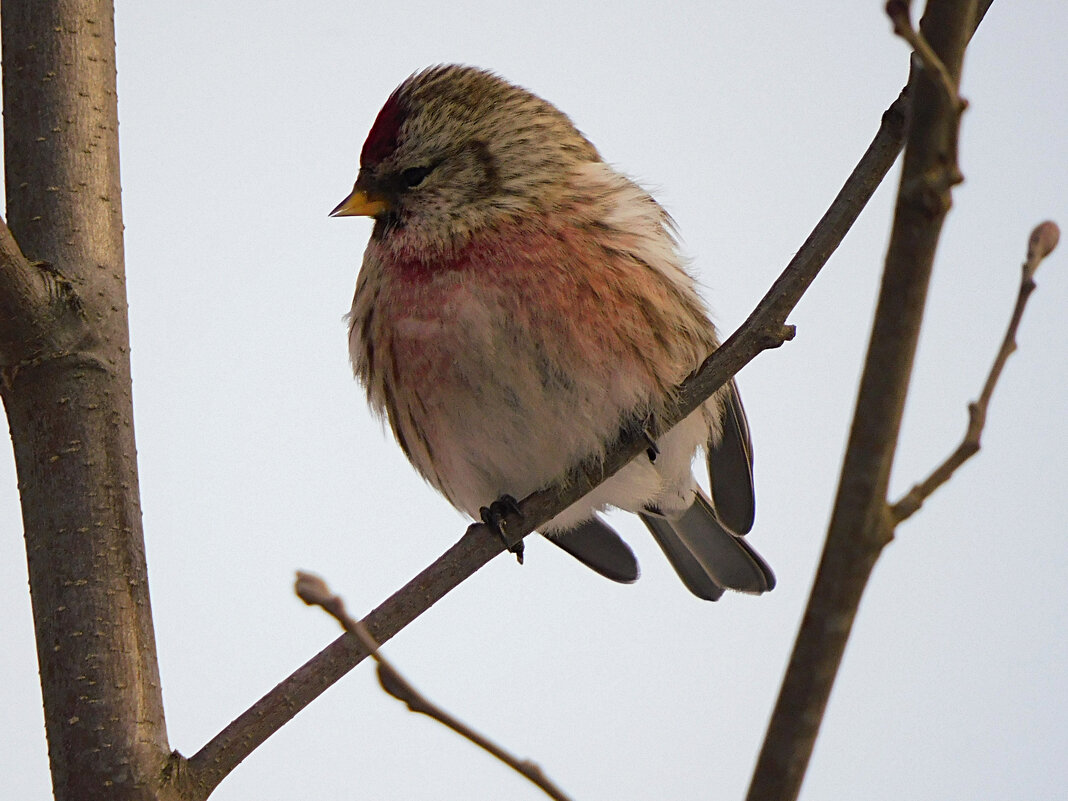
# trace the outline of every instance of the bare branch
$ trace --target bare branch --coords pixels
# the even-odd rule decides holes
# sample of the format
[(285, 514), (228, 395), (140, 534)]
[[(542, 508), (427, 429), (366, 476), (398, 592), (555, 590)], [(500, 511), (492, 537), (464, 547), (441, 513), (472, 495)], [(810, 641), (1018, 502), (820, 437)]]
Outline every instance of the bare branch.
[(354, 636), (377, 663), (379, 681), (384, 691), (406, 704), (411, 711), (431, 717), (483, 749), (525, 777), (556, 801), (570, 801), (568, 797), (545, 776), (537, 764), (514, 756), (439, 707), (415, 689), (380, 652), (379, 646), (365, 626), (348, 615), (342, 599), (331, 592), (324, 580), (317, 576), (298, 571), (295, 587), (296, 594), (307, 604), (320, 606), (337, 620), (347, 632)]
[[(904, 91), (884, 113), (876, 135), (829, 208), (781, 275), (740, 328), (679, 388), (677, 408), (665, 424), (682, 419), (764, 349), (777, 346), (793, 335), (785, 320), (840, 243), (890, 169), (903, 145), (912, 102)], [(334, 641), (255, 703), (189, 759), (182, 772), (198, 789), (197, 798), (203, 798), (259, 745), (367, 656), (367, 651), (347, 636)], [(364, 621), (377, 642), (384, 643), (505, 548), (502, 542), (481, 524), (475, 524), (449, 550), (367, 616)], [(568, 506), (644, 450), (647, 445), (641, 430), (625, 433), (609, 450), (603, 463), (573, 475), (555, 487), (534, 494), (520, 503), (523, 519), (507, 518), (506, 529), (520, 538)], [(984, 12), (991, 0), (982, 0)]]
[(915, 486), (891, 507), (891, 515), (895, 524), (902, 522), (919, 510), (926, 499), (950, 478), (959, 467), (980, 450), (980, 438), (985, 425), (989, 402), (1008, 358), (1017, 349), (1016, 336), (1027, 302), (1036, 287), (1033, 277), (1041, 261), (1054, 250), (1059, 239), (1059, 229), (1051, 220), (1036, 226), (1029, 239), (1028, 254), (1021, 271), (1022, 276), (1015, 308), (1000, 348), (978, 399), (968, 405), (969, 421), (963, 440), (954, 452), (923, 481)]
[[(860, 600), (875, 562), (894, 534), (886, 493), (923, 314), (934, 255), (944, 219), (951, 204), (950, 189), (959, 179), (956, 157), (960, 110), (929, 70), (913, 70), (909, 88), (914, 104), (890, 243), (851, 432), (821, 562), (748, 793), (748, 801), (790, 801), (798, 795)], [(930, 0), (920, 27), (956, 84), (959, 79), (964, 50), (977, 18), (975, 0)]]

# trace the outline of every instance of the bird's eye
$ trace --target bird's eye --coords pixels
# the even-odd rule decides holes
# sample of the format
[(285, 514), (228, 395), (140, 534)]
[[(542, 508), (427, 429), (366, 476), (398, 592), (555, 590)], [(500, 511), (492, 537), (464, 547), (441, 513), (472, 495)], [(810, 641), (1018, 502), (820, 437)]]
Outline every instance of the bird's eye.
[(433, 168), (429, 166), (422, 166), (418, 167), (413, 167), (405, 169), (401, 174), (402, 179), (407, 187), (411, 188), (420, 185)]

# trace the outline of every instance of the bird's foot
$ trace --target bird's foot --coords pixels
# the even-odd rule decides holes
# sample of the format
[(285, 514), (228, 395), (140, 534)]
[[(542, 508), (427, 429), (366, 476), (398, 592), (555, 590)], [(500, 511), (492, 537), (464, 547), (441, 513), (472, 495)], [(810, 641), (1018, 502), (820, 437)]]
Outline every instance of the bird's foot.
[(512, 543), (506, 533), (506, 519), (509, 513), (522, 517), (518, 501), (510, 495), (505, 494), (486, 507), (480, 507), (480, 516), (482, 520), (502, 541), (507, 547), (508, 551), (516, 555), (518, 563), (523, 565), (524, 543), (522, 539)]

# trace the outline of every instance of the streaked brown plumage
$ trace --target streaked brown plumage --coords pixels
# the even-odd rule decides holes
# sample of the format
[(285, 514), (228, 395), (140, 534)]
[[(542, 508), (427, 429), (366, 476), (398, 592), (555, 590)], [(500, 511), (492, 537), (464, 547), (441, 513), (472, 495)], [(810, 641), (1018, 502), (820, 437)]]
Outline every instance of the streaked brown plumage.
[[(355, 190), (333, 213), (372, 215), (376, 221), (359, 276), (350, 319), (350, 349), (355, 371), (377, 413), (383, 414), (414, 467), (456, 506), (471, 515), (502, 495), (523, 496), (552, 483), (578, 462), (600, 458), (622, 425), (657, 416), (670, 392), (718, 345), (716, 333), (679, 255), (670, 218), (645, 191), (607, 165), (566, 116), (545, 101), (489, 73), (469, 67), (444, 66), (418, 73), (400, 85), (381, 110), (364, 146)], [(741, 538), (753, 523), (751, 450), (745, 417), (733, 381), (657, 442), (659, 456), (639, 458), (543, 527), (542, 533), (598, 571), (621, 582), (637, 579), (637, 565), (628, 547), (594, 513), (610, 505), (640, 514), (688, 587), (702, 598), (717, 599), (725, 588), (761, 593), (775, 585), (771, 570)], [(698, 487), (690, 470), (695, 451), (708, 445), (715, 505)]]

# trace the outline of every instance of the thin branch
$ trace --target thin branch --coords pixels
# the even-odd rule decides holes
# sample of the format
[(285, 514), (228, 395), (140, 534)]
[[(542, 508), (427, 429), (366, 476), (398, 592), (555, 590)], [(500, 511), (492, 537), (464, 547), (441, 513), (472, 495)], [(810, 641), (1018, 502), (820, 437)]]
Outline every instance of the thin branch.
[(985, 425), (988, 407), (995, 387), (1009, 356), (1017, 349), (1016, 336), (1027, 303), (1036, 286), (1033, 277), (1041, 261), (1054, 250), (1059, 239), (1059, 228), (1051, 221), (1046, 221), (1035, 228), (1030, 236), (1027, 259), (1022, 265), (1020, 286), (1014, 311), (1003, 340), (979, 398), (968, 405), (969, 421), (962, 443), (925, 480), (915, 486), (890, 508), (894, 524), (904, 521), (921, 508), (925, 500), (947, 481), (960, 466), (980, 450), (980, 439)]
[[(677, 412), (664, 420), (665, 425), (682, 419), (764, 349), (780, 344), (792, 335), (785, 320), (858, 217), (900, 153), (912, 104), (905, 90), (884, 113), (876, 135), (821, 220), (747, 320), (706, 361), (698, 372), (679, 387)], [(195, 790), (187, 793), (187, 798), (204, 798), (249, 754), (368, 655), (366, 650), (347, 636), (334, 641), (250, 707), (181, 766), (182, 781)], [(476, 523), (448, 551), (368, 615), (364, 621), (377, 642), (384, 643), (504, 549), (503, 544), (482, 525)], [(557, 486), (531, 495), (519, 505), (525, 522), (507, 518), (506, 530), (522, 537), (572, 503), (647, 447), (641, 430), (623, 435), (608, 451), (603, 463), (573, 475)], [(982, 0), (985, 9), (992, 0)]]
[[(748, 801), (792, 801), (798, 795), (859, 604), (875, 562), (894, 534), (886, 494), (923, 315), (934, 256), (944, 219), (951, 204), (950, 187), (960, 179), (955, 157), (961, 111), (930, 71), (914, 69), (908, 90), (914, 102), (892, 232), (875, 317), (836, 499), (820, 564), (785, 676), (749, 788)], [(976, 22), (976, 0), (930, 0), (920, 27), (956, 83), (960, 74), (965, 47)]]
[(307, 604), (319, 606), (335, 618), (347, 632), (354, 636), (377, 663), (379, 682), (385, 692), (406, 704), (411, 711), (431, 717), (483, 749), (536, 785), (556, 801), (570, 801), (568, 797), (545, 776), (537, 764), (514, 756), (487, 738), (472, 729), (435, 704), (415, 689), (379, 650), (379, 646), (363, 623), (349, 616), (340, 597), (332, 593), (324, 580), (311, 574), (298, 572), (295, 587), (296, 594)]

